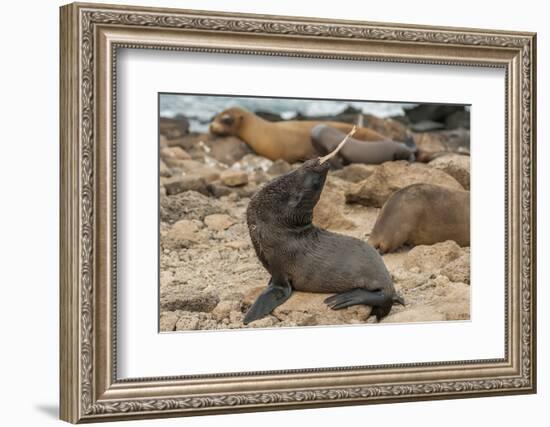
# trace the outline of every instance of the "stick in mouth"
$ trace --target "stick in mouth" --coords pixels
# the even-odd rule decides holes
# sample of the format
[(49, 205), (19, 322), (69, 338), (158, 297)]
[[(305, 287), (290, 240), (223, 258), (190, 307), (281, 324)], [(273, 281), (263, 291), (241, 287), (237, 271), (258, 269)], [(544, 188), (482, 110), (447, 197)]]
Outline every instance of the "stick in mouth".
[(319, 164), (323, 164), (325, 162), (329, 160), (337, 154), (348, 140), (349, 140), (349, 138), (353, 136), (356, 131), (357, 127), (355, 124), (351, 130), (333, 151), (325, 156), (319, 158)]

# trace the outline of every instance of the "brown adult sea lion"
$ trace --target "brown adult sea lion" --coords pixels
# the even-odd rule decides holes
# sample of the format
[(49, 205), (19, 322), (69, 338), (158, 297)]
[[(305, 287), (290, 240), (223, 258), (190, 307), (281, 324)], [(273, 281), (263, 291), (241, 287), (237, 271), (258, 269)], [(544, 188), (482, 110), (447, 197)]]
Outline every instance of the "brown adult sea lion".
[(312, 224), (313, 209), (319, 200), (330, 167), (328, 161), (335, 152), (327, 156), (306, 161), (300, 168), (272, 180), (253, 196), (247, 209), (247, 222), (252, 242), (258, 257), (271, 276), (267, 287), (250, 308), (244, 319), (245, 324), (264, 317), (290, 297), (293, 290), (308, 292), (337, 293), (324, 301), (331, 309), (341, 309), (352, 305), (363, 304), (373, 306), (372, 314), (379, 320), (389, 313), (394, 302), (404, 303), (397, 294), (390, 275), (377, 251), (367, 243), (356, 238), (326, 231)]
[(391, 252), (405, 244), (414, 245), (429, 245), (448, 240), (452, 240), (462, 246), (468, 246), (470, 242), (470, 191), (451, 189), (437, 185), (420, 183), (408, 186), (394, 193), (384, 204), (368, 240), (370, 244), (382, 253)]
[[(302, 160), (312, 159), (318, 155), (311, 142), (310, 132), (313, 127), (318, 124), (323, 123), (348, 133), (353, 128), (352, 124), (331, 121), (327, 122), (315, 121), (292, 121), (270, 122), (261, 118), (255, 114), (240, 107), (234, 107), (223, 111), (214, 118), (210, 126), (210, 130), (213, 134), (237, 136), (245, 142), (258, 154), (272, 160), (283, 159), (290, 163)], [(368, 141), (385, 141), (390, 139), (369, 128), (358, 128), (355, 134), (356, 139)]]
[[(333, 165), (342, 166), (353, 163), (374, 164), (380, 164), (388, 161), (401, 160), (415, 161), (416, 147), (412, 138), (407, 142), (409, 145), (389, 140), (379, 141), (373, 141), (368, 143), (352, 138), (351, 137), (334, 158), (332, 159)], [(345, 133), (331, 126), (324, 124), (318, 124), (311, 129), (311, 138), (312, 144), (316, 150), (321, 155), (325, 155), (335, 150), (340, 141), (345, 137)]]

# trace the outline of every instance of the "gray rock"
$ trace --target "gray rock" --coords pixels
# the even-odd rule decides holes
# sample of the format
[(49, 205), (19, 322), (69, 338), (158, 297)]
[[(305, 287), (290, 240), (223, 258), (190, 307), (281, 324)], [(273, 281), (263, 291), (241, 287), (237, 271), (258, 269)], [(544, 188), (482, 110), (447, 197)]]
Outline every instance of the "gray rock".
[(169, 196), (178, 194), (183, 192), (190, 191), (195, 191), (205, 195), (209, 194), (206, 181), (199, 175), (192, 174), (190, 175), (185, 175), (181, 176), (173, 177), (169, 179), (164, 183), (164, 187), (166, 188), (166, 192)]

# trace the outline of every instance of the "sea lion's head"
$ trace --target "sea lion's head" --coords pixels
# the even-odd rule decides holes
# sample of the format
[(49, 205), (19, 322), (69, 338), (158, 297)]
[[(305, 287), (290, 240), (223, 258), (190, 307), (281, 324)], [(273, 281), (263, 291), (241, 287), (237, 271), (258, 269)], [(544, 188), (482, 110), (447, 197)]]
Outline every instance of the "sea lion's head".
[(355, 131), (355, 127), (332, 152), (325, 156), (306, 161), (297, 169), (279, 177), (266, 184), (256, 195), (251, 203), (254, 207), (256, 214), (266, 222), (281, 224), (287, 227), (300, 227), (312, 224), (313, 210), (318, 202), (325, 183), (330, 166), (329, 160), (336, 155), (348, 139)]
[(262, 222), (285, 228), (292, 228), (305, 226), (311, 223), (314, 208), (319, 200), (330, 166), (328, 162), (320, 163), (319, 158), (306, 161), (297, 169), (274, 179), (266, 184), (252, 199), (249, 207)]
[(209, 127), (210, 132), (213, 134), (223, 136), (236, 136), (243, 121), (245, 116), (248, 112), (244, 109), (239, 107), (232, 107), (221, 112), (215, 116)]

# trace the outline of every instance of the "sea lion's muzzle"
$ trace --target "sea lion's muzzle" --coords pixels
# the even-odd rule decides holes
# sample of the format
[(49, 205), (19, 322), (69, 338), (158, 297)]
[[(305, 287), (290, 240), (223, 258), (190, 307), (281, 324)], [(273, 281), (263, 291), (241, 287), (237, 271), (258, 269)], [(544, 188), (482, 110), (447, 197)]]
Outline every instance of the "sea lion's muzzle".
[(224, 135), (227, 133), (225, 127), (219, 123), (214, 121), (210, 124), (209, 129), (210, 133), (217, 135)]

